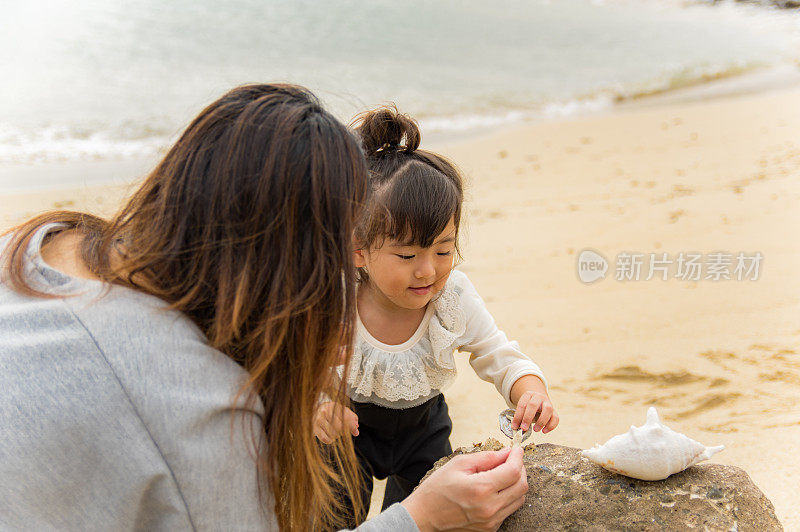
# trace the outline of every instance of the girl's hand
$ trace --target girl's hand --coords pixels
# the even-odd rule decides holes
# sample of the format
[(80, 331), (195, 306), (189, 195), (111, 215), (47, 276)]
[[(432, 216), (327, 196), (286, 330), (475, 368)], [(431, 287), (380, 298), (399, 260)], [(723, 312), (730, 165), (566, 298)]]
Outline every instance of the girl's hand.
[(511, 396), (519, 395), (516, 405), (515, 415), (512, 421), (512, 429), (516, 430), (520, 428), (525, 431), (530, 427), (531, 423), (535, 422), (533, 428), (534, 432), (541, 431), (545, 434), (555, 429), (559, 422), (559, 418), (547, 393), (544, 384), (538, 377), (531, 375), (526, 375), (517, 380), (512, 387)]
[(506, 518), (523, 504), (528, 490), (527, 476), (522, 459), (523, 450), (517, 447), (513, 449), (507, 448), (500, 451), (487, 451), (456, 456), (420, 484), (401, 504), (408, 510), (421, 532), (451, 530), (496, 531)]
[(319, 405), (315, 414), (314, 421), (314, 434), (320, 441), (326, 444), (330, 444), (341, 436), (345, 430), (349, 431), (353, 436), (358, 436), (358, 416), (349, 408), (331, 401), (327, 401)]
[(524, 392), (517, 404), (515, 415), (512, 422), (512, 429), (516, 430), (520, 428), (525, 432), (534, 420), (535, 422), (533, 429), (535, 433), (541, 430), (544, 435), (556, 428), (559, 422), (559, 418), (547, 394), (539, 392)]

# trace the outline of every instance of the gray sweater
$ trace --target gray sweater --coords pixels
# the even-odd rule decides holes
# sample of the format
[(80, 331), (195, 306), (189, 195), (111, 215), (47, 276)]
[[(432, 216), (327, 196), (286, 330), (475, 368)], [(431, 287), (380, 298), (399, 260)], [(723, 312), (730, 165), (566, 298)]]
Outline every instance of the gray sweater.
[[(44, 263), (39, 254), (42, 238), (57, 226), (40, 229), (28, 251), (26, 266), (33, 285), (52, 294), (80, 293), (75, 297), (47, 299), (22, 296), (0, 283), (0, 529), (51, 530), (278, 530), (271, 500), (264, 506), (258, 499), (255, 467), (239, 422), (241, 414), (231, 400), (246, 376), (243, 369), (222, 353), (208, 346), (203, 333), (181, 312), (165, 310), (165, 303), (157, 298), (125, 288), (67, 276)], [(364, 532), (376, 530), (417, 531), (416, 526), (405, 508), (397, 504), (357, 529)], [(0, 251), (8, 243), (0, 240)]]

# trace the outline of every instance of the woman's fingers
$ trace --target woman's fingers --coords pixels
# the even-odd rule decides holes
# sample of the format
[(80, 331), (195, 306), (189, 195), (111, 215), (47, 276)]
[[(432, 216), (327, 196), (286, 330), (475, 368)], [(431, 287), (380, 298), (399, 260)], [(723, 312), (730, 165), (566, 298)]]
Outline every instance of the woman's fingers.
[(504, 498), (505, 503), (512, 501), (526, 494), (528, 490), (527, 473), (523, 466), (518, 480), (513, 484), (498, 492), (498, 495)]
[(477, 473), (492, 470), (506, 461), (511, 449), (505, 448), (499, 451), (485, 451), (463, 455), (454, 458), (459, 464), (463, 464), (463, 469), (470, 473)]
[(520, 497), (524, 497), (528, 490), (527, 473), (523, 463), (520, 459), (519, 467), (516, 471), (517, 474), (516, 481), (503, 489), (498, 490), (497, 494), (502, 500), (503, 505), (509, 504)]
[(475, 474), (481, 476), (482, 480), (487, 482), (493, 492), (498, 492), (512, 486), (518, 482), (524, 470), (522, 459), (523, 449), (517, 445), (511, 448), (506, 461), (490, 470)]
[(527, 478), (524, 472), (521, 448), (517, 447), (494, 451), (487, 451), (455, 457), (418, 486), (402, 503), (421, 529), (450, 530), (496, 530), (507, 516), (520, 506), (527, 491)]
[(511, 451), (506, 462), (492, 470), (481, 474), (485, 479), (490, 476), (489, 482), (493, 483), (492, 493), (482, 501), (491, 508), (497, 509), (484, 522), (490, 530), (496, 530), (505, 518), (522, 505), (528, 489), (527, 477), (522, 460), (522, 449), (515, 447)]

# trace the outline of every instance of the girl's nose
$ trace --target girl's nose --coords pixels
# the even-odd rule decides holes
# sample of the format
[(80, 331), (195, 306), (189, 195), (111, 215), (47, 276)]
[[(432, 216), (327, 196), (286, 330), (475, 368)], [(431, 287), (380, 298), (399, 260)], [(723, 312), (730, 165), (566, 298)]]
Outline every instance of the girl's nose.
[(423, 259), (419, 264), (416, 273), (416, 277), (422, 279), (431, 277), (435, 275), (435, 270), (433, 262), (431, 260)]

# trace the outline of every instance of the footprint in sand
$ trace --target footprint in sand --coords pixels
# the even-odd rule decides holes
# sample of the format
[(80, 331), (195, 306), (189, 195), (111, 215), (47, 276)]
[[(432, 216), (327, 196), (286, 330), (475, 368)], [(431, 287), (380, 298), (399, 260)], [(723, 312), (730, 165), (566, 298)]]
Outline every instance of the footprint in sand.
[(705, 377), (693, 374), (684, 370), (677, 372), (652, 373), (642, 369), (638, 366), (622, 366), (610, 372), (600, 375), (599, 379), (610, 380), (656, 383), (663, 386), (680, 385), (705, 380)]
[(754, 343), (744, 354), (723, 350), (707, 350), (697, 354), (698, 364), (691, 364), (692, 371), (684, 369), (664, 372), (652, 371), (640, 365), (623, 365), (604, 370), (595, 370), (590, 385), (571, 388), (590, 399), (599, 399), (624, 405), (658, 406), (665, 419), (675, 421), (690, 418), (702, 424), (697, 427), (710, 432), (728, 432), (788, 426), (800, 423), (800, 355), (795, 349)]
[(783, 382), (795, 385), (800, 387), (800, 375), (782, 370), (777, 370), (772, 372), (759, 374), (759, 380), (767, 382)]
[(694, 406), (677, 414), (677, 416), (682, 418), (696, 416), (709, 410), (724, 406), (732, 405), (743, 394), (736, 392), (729, 392), (725, 393), (718, 393), (706, 395), (693, 401)]
[(729, 371), (735, 371), (735, 365), (738, 358), (734, 353), (718, 350), (710, 350), (699, 353), (699, 356), (708, 360)]
[(670, 212), (669, 217), (669, 223), (676, 223), (680, 217), (685, 215), (686, 211), (682, 209)]

